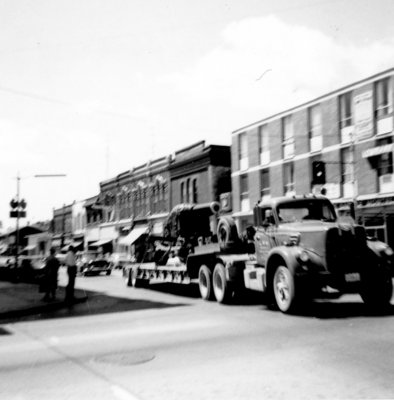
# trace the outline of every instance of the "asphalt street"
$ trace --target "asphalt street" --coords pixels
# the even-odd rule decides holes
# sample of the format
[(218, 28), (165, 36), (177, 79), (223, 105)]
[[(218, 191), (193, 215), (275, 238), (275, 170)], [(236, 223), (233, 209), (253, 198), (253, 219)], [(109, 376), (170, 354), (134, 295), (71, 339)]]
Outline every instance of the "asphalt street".
[(335, 301), (315, 302), (303, 315), (289, 316), (268, 309), (260, 296), (249, 296), (240, 300), (235, 304), (225, 306), (200, 300), (196, 288), (156, 285), (150, 289), (137, 289), (126, 287), (118, 270), (110, 276), (84, 277), (76, 278), (78, 287), (85, 289), (89, 300), (72, 310), (63, 310), (35, 320), (31, 318), (1, 325), (0, 346), (0, 399), (141, 399), (295, 399), (300, 398), (361, 399), (394, 398), (394, 371), (393, 352), (394, 312), (390, 311), (384, 315), (368, 315), (358, 295), (347, 296)]

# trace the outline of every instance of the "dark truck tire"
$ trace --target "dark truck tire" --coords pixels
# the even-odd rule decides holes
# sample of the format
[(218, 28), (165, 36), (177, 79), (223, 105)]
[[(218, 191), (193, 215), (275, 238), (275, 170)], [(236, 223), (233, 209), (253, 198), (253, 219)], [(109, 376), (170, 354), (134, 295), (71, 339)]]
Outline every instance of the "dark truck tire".
[(392, 278), (389, 272), (381, 268), (375, 271), (367, 273), (361, 277), (362, 283), (362, 288), (360, 294), (362, 299), (367, 307), (377, 311), (381, 309), (389, 306), (393, 293), (393, 287)]
[(221, 250), (229, 250), (233, 248), (238, 244), (239, 238), (237, 228), (234, 219), (231, 217), (225, 216), (220, 218), (217, 228), (217, 232), (218, 242)]
[(291, 272), (286, 266), (279, 265), (276, 270), (273, 279), (273, 292), (275, 301), (277, 306), (281, 312), (286, 313), (291, 313), (295, 306), (295, 285), (294, 278)]
[(212, 280), (212, 273), (210, 269), (205, 265), (201, 265), (198, 276), (199, 282), (199, 286), (200, 294), (202, 299), (208, 301), (208, 300), (212, 300), (213, 295)]
[(213, 289), (215, 297), (217, 302), (222, 303), (228, 303), (232, 297), (233, 291), (231, 285), (226, 279), (226, 274), (224, 265), (221, 263), (217, 263), (214, 269), (212, 280), (213, 284)]

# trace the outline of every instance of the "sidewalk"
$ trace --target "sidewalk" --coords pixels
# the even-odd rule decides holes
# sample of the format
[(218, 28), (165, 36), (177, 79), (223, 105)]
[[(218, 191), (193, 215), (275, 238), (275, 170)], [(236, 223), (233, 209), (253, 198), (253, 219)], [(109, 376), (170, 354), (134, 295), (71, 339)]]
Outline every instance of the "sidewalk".
[[(27, 316), (34, 315), (57, 310), (63, 308), (71, 307), (64, 302), (65, 292), (65, 287), (59, 287), (57, 291), (57, 299), (50, 302), (46, 302), (42, 300), (44, 293), (39, 293), (38, 284), (22, 283), (14, 283), (6, 281), (0, 281), (0, 320)], [(75, 289), (75, 295), (76, 299), (75, 303), (83, 302), (87, 300), (86, 294), (82, 290)]]

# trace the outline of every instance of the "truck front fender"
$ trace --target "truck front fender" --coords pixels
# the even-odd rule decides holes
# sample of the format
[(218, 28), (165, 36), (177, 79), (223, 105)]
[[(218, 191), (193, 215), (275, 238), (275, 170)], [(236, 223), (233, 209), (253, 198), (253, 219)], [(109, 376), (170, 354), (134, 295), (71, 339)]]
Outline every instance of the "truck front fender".
[(286, 266), (293, 275), (296, 271), (300, 264), (297, 257), (300, 253), (300, 248), (297, 246), (278, 246), (271, 250), (268, 256), (266, 266), (266, 280), (265, 284), (268, 289), (272, 287), (271, 283), (273, 279), (275, 272), (276, 268), (280, 265)]

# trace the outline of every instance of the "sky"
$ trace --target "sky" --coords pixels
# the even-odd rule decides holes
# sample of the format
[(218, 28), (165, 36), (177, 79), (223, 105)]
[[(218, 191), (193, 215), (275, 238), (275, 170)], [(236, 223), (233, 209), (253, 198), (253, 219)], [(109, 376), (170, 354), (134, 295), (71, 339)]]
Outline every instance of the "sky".
[[(27, 218), (20, 221), (22, 225), (50, 219), (55, 208), (99, 194), (99, 182), (201, 140), (211, 144), (231, 145), (231, 132), (253, 122), (394, 66), (394, 3), (390, 0), (157, 0), (0, 0), (0, 218), (3, 230), (16, 225), (9, 217), (9, 201), (16, 196), (18, 173), (20, 177), (20, 196), (27, 201)], [(65, 174), (65, 177), (35, 178), (36, 174)]]

